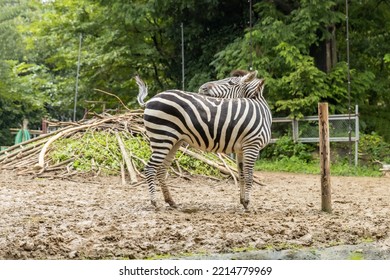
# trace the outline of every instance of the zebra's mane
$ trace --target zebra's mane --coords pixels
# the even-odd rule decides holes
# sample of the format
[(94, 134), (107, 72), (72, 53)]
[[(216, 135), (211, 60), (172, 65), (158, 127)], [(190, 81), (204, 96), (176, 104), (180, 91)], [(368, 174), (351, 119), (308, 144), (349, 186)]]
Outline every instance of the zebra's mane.
[(248, 71), (239, 69), (235, 69), (237, 70), (233, 70), (230, 75), (233, 77), (240, 77), (244, 76), (249, 73)]

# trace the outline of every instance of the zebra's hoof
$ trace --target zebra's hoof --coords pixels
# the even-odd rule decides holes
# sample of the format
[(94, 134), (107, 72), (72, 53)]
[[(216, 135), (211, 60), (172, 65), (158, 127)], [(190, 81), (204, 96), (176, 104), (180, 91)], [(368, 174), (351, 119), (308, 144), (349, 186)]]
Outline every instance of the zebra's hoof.
[(173, 201), (167, 201), (167, 203), (168, 203), (170, 207), (175, 208), (175, 209), (178, 208), (177, 204)]
[(156, 201), (152, 200), (151, 202), (152, 206), (154, 206), (156, 209), (158, 207)]
[(243, 206), (246, 212), (247, 211), (248, 211), (249, 200), (245, 200), (241, 201), (241, 203)]

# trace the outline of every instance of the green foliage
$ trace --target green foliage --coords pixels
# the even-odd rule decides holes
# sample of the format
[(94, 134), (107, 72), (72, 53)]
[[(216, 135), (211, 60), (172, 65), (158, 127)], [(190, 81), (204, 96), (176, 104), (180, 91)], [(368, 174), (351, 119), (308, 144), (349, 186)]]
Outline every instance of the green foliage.
[(273, 171), (292, 172), (308, 174), (319, 174), (319, 164), (318, 166), (312, 162), (308, 162), (299, 158), (295, 156), (289, 157), (284, 157), (280, 159), (270, 160), (258, 160), (255, 166), (255, 170), (262, 171)]
[[(386, 94), (390, 91), (389, 45), (385, 42), (390, 40), (389, 28), (390, 6), (381, 1), (350, 2), (351, 82), (351, 98), (348, 97), (345, 34), (345, 19), (344, 12), (345, 6), (333, 1), (300, 1), (289, 1), (282, 5), (277, 2), (262, 1), (255, 4), (254, 9), (259, 17), (252, 30), (247, 30), (243, 36), (237, 38), (224, 49), (216, 54), (212, 64), (216, 69), (219, 78), (226, 76), (232, 68), (248, 68), (253, 57), (253, 68), (259, 70), (261, 76), (266, 77), (266, 97), (275, 116), (289, 116), (298, 118), (304, 115), (316, 114), (318, 101), (329, 101), (331, 113), (347, 113), (349, 101), (360, 104), (361, 120), (365, 123), (364, 130), (369, 133), (378, 130), (389, 142), (390, 134), (388, 126), (390, 95)], [(327, 74), (318, 69), (312, 52), (325, 40), (333, 37), (331, 26), (336, 28), (335, 36), (338, 44), (339, 61)]]
[[(339, 23), (343, 18), (341, 13), (333, 9), (335, 3), (331, 1), (323, 1), (314, 3), (310, 1), (300, 1), (300, 8), (293, 10), (287, 15), (279, 12), (274, 4), (262, 2), (255, 5), (255, 9), (259, 14), (260, 19), (251, 32), (248, 30), (244, 37), (227, 46), (225, 50), (218, 53), (212, 64), (216, 67), (220, 77), (225, 76), (229, 68), (236, 67), (246, 67), (249, 63), (250, 39), (253, 43), (253, 68), (259, 70), (261, 75), (265, 77), (267, 84), (267, 97), (273, 110), (285, 116), (287, 114), (293, 117), (301, 117), (305, 114), (312, 114), (316, 112), (317, 102), (327, 100), (331, 97), (342, 103), (346, 101), (346, 92), (345, 87), (346, 69), (343, 64), (338, 64), (330, 73), (326, 74), (317, 68), (313, 58), (310, 54), (310, 47), (331, 36), (326, 28), (333, 24)], [(322, 36), (318, 36), (319, 32)]]
[(385, 54), (384, 58), (384, 62), (388, 65), (390, 65), (390, 53), (386, 54)]
[[(55, 164), (73, 158), (75, 159), (73, 165), (76, 170), (83, 171), (94, 171), (96, 172), (100, 170), (107, 174), (114, 174), (120, 172), (120, 165), (122, 161), (122, 155), (115, 135), (112, 133), (104, 131), (98, 132), (87, 132), (79, 135), (78, 139), (70, 138), (66, 138), (60, 139), (54, 143), (53, 150), (49, 155)], [(125, 146), (135, 157), (134, 162), (138, 170), (139, 169), (143, 169), (143, 164), (151, 155), (149, 144), (140, 137), (136, 137), (126, 138), (122, 136)]]
[[(390, 140), (390, 130), (388, 124), (390, 120), (389, 108), (390, 104), (390, 95), (388, 94), (390, 87), (390, 67), (386, 67), (386, 54), (390, 54), (390, 45), (387, 43), (390, 39), (390, 34), (388, 31), (390, 28), (390, 6), (385, 1), (369, 0), (361, 1), (350, 1), (350, 54), (351, 68), (353, 69), (351, 85), (352, 101), (356, 101), (360, 106), (360, 114), (364, 132), (368, 134), (372, 132), (376, 132), (385, 138), (388, 143)], [(340, 32), (338, 39), (340, 50), (345, 49), (345, 35)], [(346, 60), (346, 53), (341, 51), (339, 59)]]
[[(275, 116), (299, 117), (316, 113), (318, 101), (328, 101), (331, 113), (348, 113), (348, 105), (345, 27), (345, 2), (330, 0), (316, 1), (302, 0), (280, 1), (253, 1), (253, 28), (248, 28), (248, 2), (239, 0), (224, 1), (218, 0), (195, 0), (172, 1), (138, 0), (131, 1), (119, 0), (58, 0), (54, 1), (0, 0), (0, 140), (2, 144), (10, 142), (9, 127), (16, 127), (23, 117), (27, 116), (31, 121), (32, 128), (37, 128), (39, 119), (44, 115), (61, 120), (69, 120), (73, 114), (79, 39), (82, 34), (81, 63), (79, 83), (78, 118), (83, 115), (87, 100), (107, 102), (107, 108), (119, 108), (117, 100), (93, 90), (97, 88), (115, 93), (130, 107), (138, 107), (135, 97), (138, 91), (132, 76), (137, 73), (148, 83), (150, 97), (161, 90), (182, 87), (181, 42), (181, 23), (184, 28), (185, 74), (185, 90), (196, 91), (201, 83), (218, 78), (226, 77), (233, 69), (254, 67), (266, 81), (265, 95)], [(350, 102), (359, 104), (363, 131), (368, 134), (376, 132), (390, 142), (389, 120), (390, 86), (390, 7), (385, 1), (365, 0), (361, 1), (349, 1), (350, 39), (351, 95)], [(331, 69), (324, 70), (320, 63), (329, 39), (337, 41)]]
[[(54, 164), (62, 162), (73, 158), (73, 168), (79, 171), (92, 172), (102, 172), (105, 174), (118, 174), (120, 171), (120, 166), (123, 159), (115, 134), (108, 131), (101, 131), (97, 132), (88, 132), (79, 134), (77, 138), (62, 138), (53, 143), (53, 148), (49, 155)], [(143, 170), (145, 164), (152, 154), (148, 143), (142, 137), (130, 137), (122, 132), (121, 137), (128, 152), (131, 153), (135, 165), (138, 170)], [(217, 177), (221, 176), (219, 170), (211, 167), (203, 162), (195, 159), (178, 151), (176, 155), (176, 159), (182, 168), (193, 174), (199, 174)], [(205, 154), (205, 156), (211, 159), (217, 159), (217, 156), (213, 154)]]
[(0, 145), (10, 145), (14, 143), (14, 137), (9, 133), (9, 128), (19, 128), (24, 118), (29, 119), (29, 128), (36, 128), (41, 124), (41, 119), (45, 114), (45, 105), (49, 100), (49, 95), (54, 93), (51, 85), (48, 81), (49, 75), (45, 66), (24, 62), (26, 51), (23, 44), (21, 44), (22, 36), (18, 31), (18, 26), (25, 24), (29, 20), (31, 10), (28, 5), (28, 1), (14, 1), (0, 0), (0, 6), (1, 10), (0, 15)]
[(0, 141), (1, 145), (11, 145), (13, 142), (13, 138), (9, 132), (9, 128), (17, 128), (21, 127), (22, 120), (26, 117), (29, 121), (29, 127), (32, 128), (40, 125), (41, 119), (45, 114), (44, 105), (47, 100), (45, 89), (51, 87), (43, 80), (35, 76), (40, 75), (46, 71), (37, 65), (28, 65), (23, 63), (19, 64), (15, 61), (8, 60), (3, 62), (2, 80), (0, 80), (0, 129), (2, 132), (0, 135)]
[(308, 162), (312, 160), (312, 152), (316, 149), (312, 145), (306, 144), (300, 142), (294, 143), (294, 142), (291, 136), (283, 136), (277, 140), (275, 144), (268, 145), (266, 148), (261, 151), (261, 156), (268, 159), (279, 160), (286, 158), (290, 158), (294, 157), (302, 161)]
[(359, 146), (359, 150), (360, 158), (366, 163), (371, 164), (376, 161), (378, 161), (386, 163), (390, 163), (390, 144), (384, 141), (383, 137), (382, 137), (375, 133), (370, 134), (364, 134), (360, 136)]
[[(255, 166), (255, 170), (262, 171), (290, 172), (308, 174), (320, 174), (320, 164), (318, 160), (315, 160), (308, 162), (297, 157), (295, 156), (289, 158), (286, 157), (281, 159), (274, 160), (270, 160), (266, 159), (257, 161)], [(374, 166), (362, 165), (357, 167), (348, 165), (350, 164), (342, 161), (332, 163), (330, 167), (332, 175), (337, 176), (357, 176), (378, 177), (382, 175), (378, 168)]]
[[(261, 160), (257, 161), (255, 169), (266, 171), (276, 171), (293, 172), (311, 174), (320, 174), (320, 166), (318, 156), (313, 156), (318, 154), (316, 144), (306, 144), (299, 142), (295, 143), (290, 136), (283, 136), (275, 143), (269, 145), (261, 151)], [(371, 135), (361, 135), (359, 146), (359, 159), (360, 163), (358, 167), (351, 166), (348, 159), (339, 155), (339, 153), (345, 153), (345, 145), (338, 145), (338, 143), (331, 143), (332, 158), (331, 169), (332, 175), (347, 176), (381, 176), (378, 166), (374, 161), (379, 160), (385, 162), (390, 162), (390, 145), (384, 141), (382, 137), (376, 134)]]

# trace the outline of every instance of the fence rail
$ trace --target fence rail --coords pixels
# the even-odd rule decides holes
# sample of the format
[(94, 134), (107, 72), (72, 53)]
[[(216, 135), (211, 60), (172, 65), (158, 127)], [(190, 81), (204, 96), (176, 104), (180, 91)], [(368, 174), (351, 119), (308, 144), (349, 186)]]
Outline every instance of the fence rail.
[[(286, 135), (290, 130), (294, 142), (313, 143), (319, 142), (319, 137), (318, 116), (307, 116), (300, 119), (292, 119), (285, 117), (273, 118), (272, 134), (273, 138), (271, 139), (271, 143), (275, 143), (280, 137)], [(329, 138), (331, 142), (355, 142), (355, 166), (358, 162), (358, 152), (359, 130), (359, 122), (358, 105), (356, 105), (354, 114), (349, 114), (329, 115), (329, 130), (330, 136)]]

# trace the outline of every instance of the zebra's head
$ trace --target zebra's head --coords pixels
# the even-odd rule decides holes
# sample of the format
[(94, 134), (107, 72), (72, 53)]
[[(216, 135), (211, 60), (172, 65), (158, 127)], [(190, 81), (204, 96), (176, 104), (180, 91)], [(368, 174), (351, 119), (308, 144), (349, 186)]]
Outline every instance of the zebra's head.
[(249, 72), (241, 70), (237, 70), (231, 73), (231, 77), (219, 80), (208, 82), (202, 85), (199, 89), (199, 93), (204, 95), (221, 98), (250, 98), (263, 95), (262, 94), (264, 86), (264, 80), (257, 78), (257, 71)]

